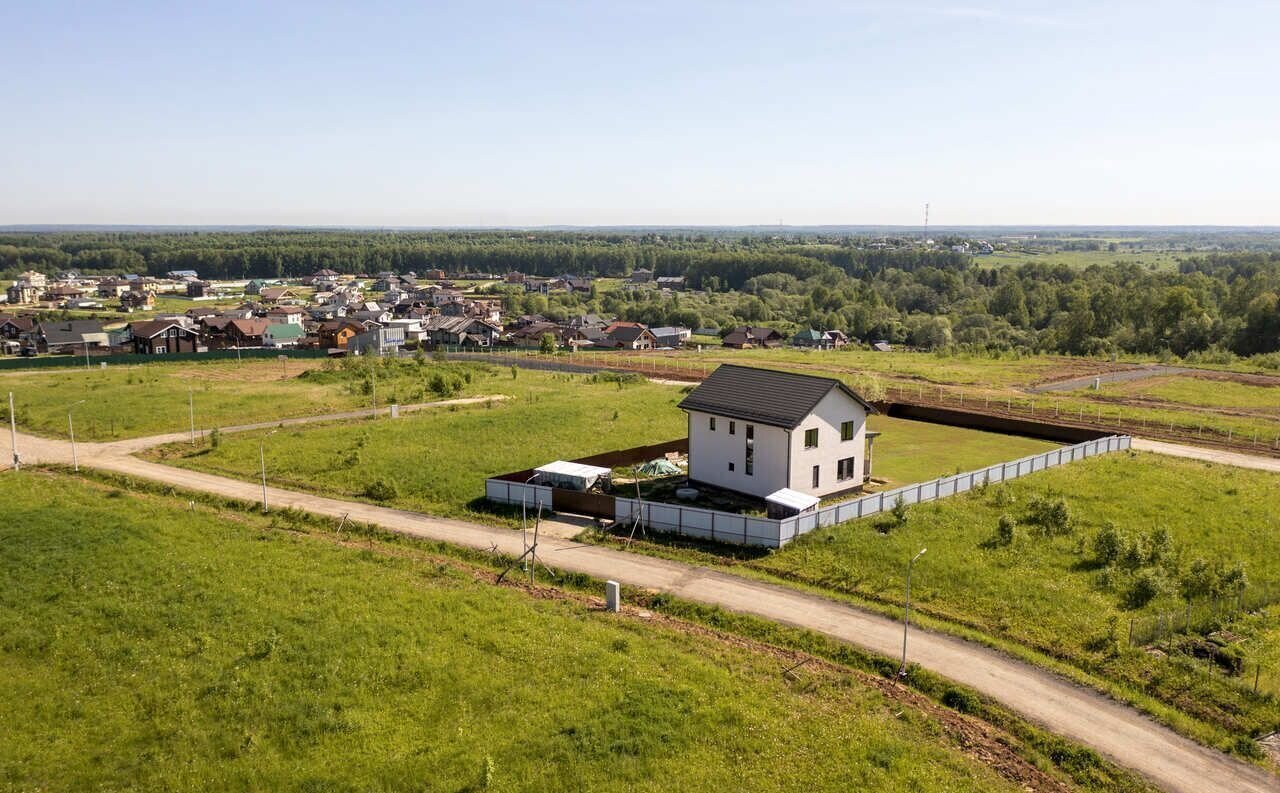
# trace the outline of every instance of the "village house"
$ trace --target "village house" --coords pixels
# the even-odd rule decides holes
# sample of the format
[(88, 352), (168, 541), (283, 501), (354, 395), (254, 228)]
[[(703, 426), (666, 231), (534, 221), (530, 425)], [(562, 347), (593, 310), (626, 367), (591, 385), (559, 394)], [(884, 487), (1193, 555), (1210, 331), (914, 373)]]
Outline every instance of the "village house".
[(657, 328), (649, 328), (654, 337), (656, 346), (661, 347), (665, 347), (678, 348), (691, 338), (692, 332), (690, 329), (682, 327), (661, 327)]
[(53, 322), (39, 322), (29, 336), (38, 352), (56, 354), (82, 354), (87, 350), (104, 350), (110, 346), (109, 338), (101, 323), (96, 320), (72, 320)]
[(294, 299), (295, 295), (289, 287), (283, 286), (276, 286), (261, 289), (258, 294), (259, 299), (263, 304), (270, 305), (275, 304), (288, 299)]
[(668, 289), (674, 291), (683, 291), (685, 287), (685, 278), (682, 276), (662, 276), (655, 279), (656, 286), (661, 289)]
[(16, 340), (28, 335), (35, 329), (36, 323), (34, 318), (27, 316), (0, 316), (0, 338)]
[(225, 327), (225, 335), (228, 341), (237, 347), (262, 347), (264, 340), (264, 335), (271, 323), (264, 319), (258, 318), (250, 319), (232, 319)]
[(825, 350), (833, 349), (844, 346), (849, 341), (844, 333), (838, 330), (821, 331), (813, 329), (807, 329), (796, 333), (790, 340), (790, 344), (795, 347)]
[(491, 347), (496, 344), (501, 332), (501, 327), (484, 319), (473, 317), (452, 317), (438, 316), (430, 318), (422, 323), (424, 334), (432, 345)]
[(732, 348), (745, 349), (760, 347), (769, 348), (778, 347), (782, 345), (784, 338), (779, 332), (771, 328), (742, 326), (734, 329), (722, 339), (723, 346)]
[(56, 303), (61, 306), (65, 306), (70, 301), (79, 300), (86, 294), (86, 290), (77, 287), (62, 285), (47, 288), (41, 298), (43, 301)]
[(340, 319), (321, 323), (318, 328), (318, 340), (321, 347), (333, 349), (345, 349), (350, 341), (356, 334), (364, 332), (366, 329), (361, 323), (345, 319)]
[(354, 335), (347, 343), (347, 348), (350, 353), (357, 355), (378, 355), (393, 354), (403, 346), (405, 339), (405, 334), (403, 328), (393, 327), (374, 327)]
[(6, 295), (10, 304), (24, 304), (37, 302), (48, 286), (48, 278), (42, 273), (28, 270), (20, 274), (12, 285), (7, 288)]
[(304, 308), (297, 306), (273, 306), (265, 311), (265, 319), (273, 323), (287, 323), (301, 326), (303, 322), (304, 317), (307, 313)]
[(305, 337), (305, 331), (301, 323), (282, 323), (270, 323), (263, 334), (263, 346), (269, 348), (289, 348), (298, 346)]
[(111, 278), (106, 278), (96, 283), (96, 293), (99, 298), (106, 299), (113, 299), (118, 298), (130, 290), (132, 282), (123, 279)]
[(830, 378), (727, 364), (719, 367), (678, 405), (688, 416), (689, 480), (764, 498), (786, 489), (818, 499), (862, 486), (866, 476), (866, 419), (877, 410), (844, 383)]
[(155, 295), (148, 290), (142, 290), (127, 290), (119, 295), (119, 310), (126, 313), (142, 310), (151, 310), (155, 308)]
[(650, 350), (657, 346), (654, 334), (643, 324), (631, 322), (615, 322), (605, 328), (603, 332), (607, 338), (619, 344), (620, 348), (631, 350)]
[(185, 327), (178, 322), (170, 320), (149, 320), (130, 323), (129, 330), (134, 354), (151, 355), (203, 352), (207, 349), (201, 346), (199, 331)]
[(652, 281), (654, 277), (653, 271), (645, 268), (641, 268), (633, 271), (628, 278), (628, 282), (637, 284), (648, 283)]

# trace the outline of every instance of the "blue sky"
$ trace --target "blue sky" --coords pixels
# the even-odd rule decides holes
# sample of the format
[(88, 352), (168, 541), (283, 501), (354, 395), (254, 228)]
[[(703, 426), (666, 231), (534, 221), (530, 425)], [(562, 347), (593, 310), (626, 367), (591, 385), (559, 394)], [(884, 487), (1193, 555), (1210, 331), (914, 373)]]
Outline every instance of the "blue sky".
[(0, 223), (232, 223), (391, 225), (686, 224), (918, 224), (926, 201), (937, 224), (1280, 224), (1280, 4), (1272, 2), (790, 2), (301, 3), (71, 3), (0, 0), (0, 60), (6, 121), (0, 128)]

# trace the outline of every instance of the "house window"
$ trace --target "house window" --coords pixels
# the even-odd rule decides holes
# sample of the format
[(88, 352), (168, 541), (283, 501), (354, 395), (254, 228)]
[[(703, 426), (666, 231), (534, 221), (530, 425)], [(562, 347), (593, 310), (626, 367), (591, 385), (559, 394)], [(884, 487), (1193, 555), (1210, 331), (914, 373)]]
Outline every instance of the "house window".
[(820, 466), (815, 464), (812, 468), (812, 487), (817, 489), (820, 485)]
[(856, 458), (851, 457), (840, 459), (837, 464), (837, 477), (839, 481), (845, 481), (854, 478)]
[(728, 465), (728, 470), (732, 473), (735, 469), (735, 465), (733, 462), (729, 462)]
[(753, 425), (746, 425), (745, 432), (745, 474), (749, 476), (753, 475), (754, 467), (754, 429)]
[(154, 354), (167, 354), (167, 347), (164, 345), (158, 345), (154, 347)]
[(712, 432), (716, 431), (716, 417), (709, 417), (709, 428)]
[(729, 421), (729, 434), (734, 436), (736, 429), (736, 423), (733, 421)]
[(855, 422), (851, 421), (846, 421), (841, 423), (841, 441), (849, 441), (854, 439), (855, 433)]
[(818, 429), (816, 428), (805, 430), (805, 449), (814, 448), (818, 447)]

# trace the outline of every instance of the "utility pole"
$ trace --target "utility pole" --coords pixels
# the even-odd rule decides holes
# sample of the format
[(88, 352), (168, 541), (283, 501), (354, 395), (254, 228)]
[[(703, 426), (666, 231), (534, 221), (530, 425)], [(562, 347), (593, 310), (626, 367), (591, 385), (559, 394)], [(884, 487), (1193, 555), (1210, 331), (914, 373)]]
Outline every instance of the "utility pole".
[(904, 629), (902, 658), (900, 668), (898, 673), (899, 677), (905, 677), (907, 666), (907, 641), (909, 622), (911, 576), (913, 564), (917, 560), (926, 552), (927, 548), (923, 548), (910, 560), (907, 567), (906, 582), (906, 594), (904, 612)]
[(86, 340), (84, 340), (84, 350), (85, 354), (86, 370), (90, 370), (89, 349), (89, 342)]
[(924, 234), (923, 241), (927, 246), (929, 239), (928, 235), (929, 219), (929, 203), (926, 202), (924, 206)]
[(189, 405), (190, 427), (190, 442), (193, 447), (196, 443), (196, 438), (194, 416), (193, 390), (189, 387)]
[(11, 425), (12, 462), (14, 470), (19, 470), (20, 466), (20, 457), (17, 444), (16, 421), (13, 392), (9, 392), (9, 410)]

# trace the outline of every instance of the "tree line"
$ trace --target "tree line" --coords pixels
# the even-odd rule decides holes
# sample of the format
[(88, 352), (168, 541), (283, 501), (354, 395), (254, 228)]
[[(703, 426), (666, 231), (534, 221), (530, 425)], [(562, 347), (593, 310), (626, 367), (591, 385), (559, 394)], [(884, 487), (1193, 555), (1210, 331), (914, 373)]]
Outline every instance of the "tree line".
[(661, 275), (684, 275), (690, 292), (667, 297), (650, 290), (595, 290), (589, 295), (527, 295), (518, 287), (493, 286), (513, 313), (540, 313), (553, 318), (591, 310), (651, 324), (726, 328), (741, 324), (773, 325), (786, 332), (804, 328), (839, 329), (853, 337), (920, 347), (1079, 354), (1258, 355), (1280, 351), (1280, 252), (1251, 250), (1182, 256), (1177, 270), (1118, 263), (1077, 268), (1033, 262), (1016, 266), (986, 267), (982, 258), (944, 248), (928, 248), (902, 240), (813, 235), (532, 231), (411, 232), (270, 230), (251, 232), (0, 234), (0, 274), (11, 275), (23, 270), (161, 274), (189, 268), (208, 278), (298, 277), (326, 268), (342, 273), (415, 272), (438, 269), (451, 273), (516, 271), (537, 276), (572, 274), (621, 278), (643, 267)]

